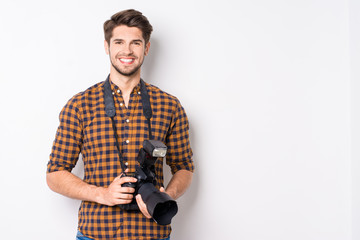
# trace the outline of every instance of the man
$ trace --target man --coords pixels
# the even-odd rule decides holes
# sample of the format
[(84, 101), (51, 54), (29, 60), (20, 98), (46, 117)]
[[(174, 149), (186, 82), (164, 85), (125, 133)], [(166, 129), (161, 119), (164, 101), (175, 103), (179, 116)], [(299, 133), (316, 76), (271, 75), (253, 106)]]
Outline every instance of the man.
[[(52, 190), (71, 198), (82, 200), (79, 212), (78, 234), (76, 239), (168, 239), (171, 231), (170, 225), (159, 225), (151, 217), (144, 202), (139, 194), (135, 196), (140, 211), (127, 211), (117, 205), (124, 204), (130, 204), (133, 200), (134, 188), (121, 186), (125, 183), (135, 183), (137, 179), (129, 176), (138, 164), (137, 157), (144, 140), (152, 139), (162, 141), (167, 147), (166, 163), (170, 166), (173, 175), (166, 189), (163, 188), (163, 176), (162, 157), (155, 162), (156, 186), (161, 192), (165, 192), (174, 199), (180, 197), (190, 185), (194, 168), (188, 133), (188, 121), (184, 110), (176, 98), (147, 83), (145, 85), (150, 101), (152, 116), (149, 123), (143, 112), (144, 100), (142, 99), (140, 73), (142, 64), (149, 51), (152, 28), (146, 17), (136, 10), (126, 10), (115, 14), (109, 20), (104, 23), (105, 45), (105, 51), (109, 55), (111, 64), (108, 80), (115, 106), (115, 116), (111, 119), (105, 110), (104, 91), (105, 81), (97, 84), (71, 98), (60, 113), (60, 121), (47, 169), (47, 183)], [(82, 180), (71, 173), (81, 152), (84, 164), (84, 179)]]

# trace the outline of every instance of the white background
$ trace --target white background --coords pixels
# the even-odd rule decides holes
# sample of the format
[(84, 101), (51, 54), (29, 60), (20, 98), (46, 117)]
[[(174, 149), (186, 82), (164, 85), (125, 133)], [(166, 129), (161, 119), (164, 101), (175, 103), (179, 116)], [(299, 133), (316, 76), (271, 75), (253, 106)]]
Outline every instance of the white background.
[[(180, 210), (173, 221), (172, 240), (211, 239), (282, 240), (360, 240), (360, 96), (360, 70), (360, 3), (355, 0), (295, 0), (189, 1), (77, 1), (13, 0), (0, 2), (0, 142), (0, 239), (75, 239), (79, 202), (51, 192), (45, 182), (46, 166), (58, 123), (58, 114), (69, 98), (90, 86), (105, 79), (109, 70), (108, 56), (104, 54), (102, 25), (114, 12), (129, 8), (139, 9), (147, 16), (154, 28), (150, 52), (143, 67), (143, 78), (179, 98), (189, 116), (196, 171), (191, 189), (178, 201)], [(81, 163), (73, 172), (82, 175)]]

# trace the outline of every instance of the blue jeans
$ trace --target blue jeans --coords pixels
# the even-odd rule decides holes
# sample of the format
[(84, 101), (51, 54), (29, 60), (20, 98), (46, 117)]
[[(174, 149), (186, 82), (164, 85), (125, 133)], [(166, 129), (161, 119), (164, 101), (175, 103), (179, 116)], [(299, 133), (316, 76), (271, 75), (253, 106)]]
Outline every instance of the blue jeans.
[[(76, 240), (94, 240), (85, 236), (79, 231), (78, 231), (76, 236)], [(156, 240), (170, 240), (170, 237), (169, 237), (165, 239), (153, 239)]]

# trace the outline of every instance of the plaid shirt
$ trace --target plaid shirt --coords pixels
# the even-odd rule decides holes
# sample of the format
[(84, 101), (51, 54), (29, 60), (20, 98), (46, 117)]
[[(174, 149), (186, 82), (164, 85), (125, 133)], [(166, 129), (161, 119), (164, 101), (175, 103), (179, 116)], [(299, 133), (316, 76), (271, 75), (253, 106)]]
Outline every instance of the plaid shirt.
[[(62, 170), (71, 171), (75, 165), (81, 152), (84, 165), (84, 181), (90, 184), (103, 187), (107, 187), (122, 172), (121, 168), (110, 118), (106, 116), (103, 91), (104, 82), (101, 82), (78, 94), (71, 98), (60, 113), (60, 122), (48, 164), (47, 173)], [(79, 211), (79, 229), (84, 235), (94, 239), (152, 239), (167, 237), (171, 231), (170, 225), (162, 226), (155, 223), (152, 219), (148, 219), (140, 212), (127, 212), (116, 206), (112, 207), (92, 202), (82, 201)], [(172, 173), (182, 169), (193, 171), (192, 152), (189, 142), (187, 117), (183, 108), (178, 100), (174, 97), (149, 84), (146, 84), (153, 112), (151, 123), (153, 139), (163, 141), (168, 147), (166, 159), (166, 164), (170, 166)], [(117, 127), (121, 153), (124, 161), (130, 172), (135, 172), (136, 158), (144, 140), (148, 139), (148, 126), (143, 112), (139, 84), (132, 91), (127, 109), (126, 107), (120, 89), (110, 81), (114, 97), (116, 110), (115, 122)], [(163, 161), (159, 158), (155, 165), (157, 188), (163, 185)]]

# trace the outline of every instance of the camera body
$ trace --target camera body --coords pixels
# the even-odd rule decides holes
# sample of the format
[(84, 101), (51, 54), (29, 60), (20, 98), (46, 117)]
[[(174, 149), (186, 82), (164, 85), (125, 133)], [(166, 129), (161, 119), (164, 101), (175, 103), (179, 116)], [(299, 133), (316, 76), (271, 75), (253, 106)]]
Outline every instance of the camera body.
[(134, 196), (132, 203), (117, 205), (124, 210), (131, 211), (139, 210), (135, 197), (139, 193), (147, 207), (149, 213), (158, 224), (163, 225), (170, 224), (173, 216), (177, 213), (178, 209), (176, 201), (172, 199), (169, 195), (155, 188), (156, 183), (155, 174), (155, 163), (158, 157), (166, 157), (167, 146), (160, 141), (154, 140), (145, 140), (143, 143), (143, 148), (140, 149), (137, 160), (141, 164), (136, 166), (135, 173), (124, 175), (122, 177), (128, 176), (136, 178), (137, 182), (134, 183), (130, 182), (122, 184), (122, 187), (131, 187), (135, 189)]

